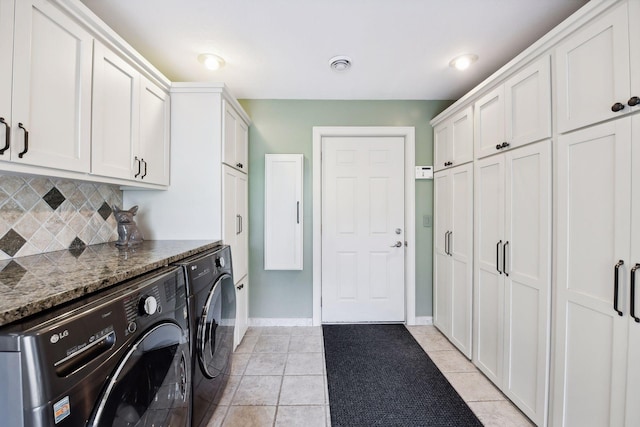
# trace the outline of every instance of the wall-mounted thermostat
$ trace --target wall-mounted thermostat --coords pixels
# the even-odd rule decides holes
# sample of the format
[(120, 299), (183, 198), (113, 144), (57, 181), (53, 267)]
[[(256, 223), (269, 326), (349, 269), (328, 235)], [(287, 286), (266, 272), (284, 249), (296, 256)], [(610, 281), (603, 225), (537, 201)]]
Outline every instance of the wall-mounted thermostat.
[(433, 166), (416, 166), (415, 178), (418, 179), (433, 179)]

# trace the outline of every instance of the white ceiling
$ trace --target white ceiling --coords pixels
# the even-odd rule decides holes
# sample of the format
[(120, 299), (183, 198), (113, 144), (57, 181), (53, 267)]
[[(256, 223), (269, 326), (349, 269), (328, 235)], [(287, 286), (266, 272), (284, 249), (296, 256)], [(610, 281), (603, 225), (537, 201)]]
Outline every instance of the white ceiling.
[[(457, 99), (502, 66), (584, 4), (584, 0), (81, 0), (172, 81), (196, 81), (225, 82), (237, 98), (262, 99)], [(479, 59), (472, 69), (462, 72), (449, 68), (449, 61), (456, 55), (468, 52), (479, 55)], [(224, 57), (227, 66), (217, 71), (206, 71), (196, 58), (202, 52), (211, 52)], [(353, 61), (352, 69), (344, 74), (329, 69), (328, 60), (335, 55), (348, 55)]]

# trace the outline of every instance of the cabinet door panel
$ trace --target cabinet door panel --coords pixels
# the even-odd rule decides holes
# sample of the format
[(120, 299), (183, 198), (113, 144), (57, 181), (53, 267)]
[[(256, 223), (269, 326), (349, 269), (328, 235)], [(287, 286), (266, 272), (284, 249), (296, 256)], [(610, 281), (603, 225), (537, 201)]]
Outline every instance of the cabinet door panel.
[(236, 159), (240, 166), (239, 167), (243, 172), (248, 173), (248, 128), (242, 119), (238, 118), (236, 122), (236, 128), (235, 135), (236, 141), (235, 145), (236, 151)]
[(611, 108), (614, 103), (619, 102), (625, 104), (630, 96), (629, 51), (629, 35), (626, 1), (621, 3), (591, 23), (586, 25), (556, 48), (556, 71), (558, 92), (557, 103), (558, 130), (562, 133), (618, 116), (624, 112), (612, 112)]
[(238, 119), (235, 113), (226, 100), (223, 100), (223, 139), (222, 156), (223, 162), (232, 167), (236, 168), (237, 161), (236, 156), (236, 134), (237, 128), (236, 124)]
[[(0, 0), (0, 115), (9, 126), (11, 126), (11, 102), (12, 80), (12, 73), (13, 57), (12, 59), (13, 45), (14, 13), (14, 0)], [(0, 123), (0, 148), (4, 147), (8, 130), (6, 126)]]
[(451, 152), (450, 156), (454, 166), (469, 162), (473, 160), (473, 110), (471, 106), (454, 116), (451, 122)]
[(444, 171), (436, 174), (434, 178), (434, 204), (435, 208), (434, 223), (434, 251), (435, 255), (434, 270), (435, 283), (434, 284), (434, 324), (446, 335), (450, 335), (451, 321), (450, 301), (451, 259), (447, 253), (448, 249), (447, 237), (450, 229), (450, 216), (451, 194), (450, 171)]
[(480, 158), (497, 152), (496, 145), (501, 144), (506, 140), (504, 116), (504, 85), (500, 86), (478, 100), (475, 104), (474, 122), (475, 122), (474, 136), (475, 152), (476, 158)]
[(116, 177), (128, 179), (133, 178), (132, 169), (133, 149), (138, 146), (139, 128), (139, 111), (140, 73), (113, 52), (96, 41), (94, 45), (92, 132), (92, 173), (112, 177)]
[(500, 155), (487, 158), (476, 162), (475, 176), (474, 221), (474, 250), (475, 254), (474, 271), (474, 363), (493, 381), (501, 387), (502, 376), (504, 305), (504, 277), (501, 271), (504, 227), (504, 156)]
[(140, 177), (143, 181), (163, 185), (169, 185), (170, 163), (170, 133), (169, 129), (170, 115), (169, 95), (147, 79), (143, 77), (141, 81), (140, 104), (140, 146), (138, 150), (138, 156), (143, 160), (143, 171)]
[(239, 231), (236, 237), (236, 262), (234, 265), (234, 274), (238, 274), (240, 278), (248, 274), (248, 269), (248, 210), (247, 195), (248, 185), (247, 176), (242, 173), (237, 173), (236, 182), (236, 212), (239, 218)]
[[(626, 308), (630, 242), (631, 146), (631, 128), (629, 119), (621, 119), (558, 137), (558, 179), (557, 183), (558, 211), (557, 229), (558, 237), (556, 292), (555, 345), (554, 411), (552, 418), (554, 425), (623, 425), (626, 368), (628, 313)], [(613, 308), (614, 268), (619, 259), (626, 263), (620, 270), (619, 306), (625, 316), (619, 316)]]
[(448, 120), (443, 123), (441, 123), (434, 128), (434, 170), (438, 171), (447, 167), (444, 165), (450, 161), (450, 143), (451, 125)]
[(506, 127), (507, 140), (512, 148), (551, 137), (551, 95), (550, 72), (550, 56), (545, 56), (510, 79), (505, 83)]
[(473, 253), (473, 164), (469, 164), (451, 169), (451, 229), (452, 233), (450, 237), (451, 245), (448, 251), (452, 254), (451, 283), (451, 340), (462, 353), (471, 359), (472, 349), (472, 332)]
[(245, 276), (243, 279), (236, 283), (236, 322), (234, 330), (234, 348), (240, 344), (248, 328), (248, 304), (249, 282), (248, 276)]
[[(16, 7), (16, 25), (14, 54), (13, 131), (11, 159), (18, 162), (83, 172), (90, 172), (91, 80), (92, 38), (84, 29), (46, 0), (18, 1)], [(21, 123), (29, 132), (29, 150), (21, 159), (17, 154), (25, 149), (26, 134), (17, 124)]]
[(546, 399), (549, 346), (548, 341), (550, 313), (551, 233), (551, 170), (550, 141), (547, 140), (506, 153), (506, 198), (505, 239), (508, 243), (503, 263), (505, 276), (505, 304), (506, 325), (505, 334), (505, 393), (536, 423), (543, 424), (546, 417)]

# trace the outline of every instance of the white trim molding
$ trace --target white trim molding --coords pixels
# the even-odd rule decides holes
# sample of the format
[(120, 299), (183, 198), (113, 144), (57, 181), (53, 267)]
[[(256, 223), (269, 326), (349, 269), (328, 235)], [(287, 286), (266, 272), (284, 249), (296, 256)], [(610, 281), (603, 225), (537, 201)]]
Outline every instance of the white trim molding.
[(270, 327), (274, 326), (295, 327), (305, 327), (314, 325), (311, 318), (249, 318), (248, 323), (249, 327)]
[(415, 319), (415, 323), (411, 324), (408, 323), (408, 325), (433, 325), (433, 317), (431, 316), (416, 316)]
[(370, 126), (364, 127), (348, 126), (346, 127), (313, 127), (312, 165), (313, 187), (313, 281), (313, 326), (321, 326), (321, 281), (322, 251), (321, 230), (322, 208), (321, 204), (322, 184), (322, 164), (321, 160), (322, 142), (323, 137), (354, 137), (358, 136), (379, 137), (390, 136), (404, 138), (405, 144), (405, 238), (407, 243), (405, 257), (405, 320), (408, 325), (415, 325), (415, 245), (416, 241), (415, 224), (415, 180), (414, 176), (415, 164), (415, 127), (384, 127)]

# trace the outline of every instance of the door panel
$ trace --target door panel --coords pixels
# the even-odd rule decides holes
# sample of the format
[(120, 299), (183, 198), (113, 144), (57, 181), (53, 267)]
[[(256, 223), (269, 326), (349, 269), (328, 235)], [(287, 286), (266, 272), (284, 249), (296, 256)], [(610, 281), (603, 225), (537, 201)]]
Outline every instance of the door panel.
[[(621, 119), (560, 136), (558, 143), (558, 242), (555, 365), (556, 374), (554, 388), (557, 392), (554, 402), (553, 425), (623, 425), (628, 323), (627, 301), (631, 212), (630, 200), (631, 188), (631, 119)], [(619, 308), (625, 316), (619, 316), (613, 308), (614, 267), (619, 260), (626, 262), (620, 269)]]
[[(322, 248), (322, 321), (327, 322), (392, 321), (404, 321), (404, 139), (396, 137), (332, 137), (323, 139)], [(395, 242), (400, 242), (400, 246), (394, 247)]]
[(449, 230), (451, 230), (450, 221), (450, 199), (452, 195), (450, 183), (450, 171), (443, 171), (436, 174), (434, 178), (434, 207), (435, 211), (434, 220), (434, 250), (435, 254), (434, 273), (435, 280), (434, 287), (434, 324), (446, 335), (450, 334), (451, 323), (450, 302), (451, 261), (448, 252), (448, 244), (447, 239)]
[(477, 101), (474, 108), (475, 112), (474, 119), (475, 126), (474, 133), (475, 154), (476, 158), (480, 158), (492, 154), (496, 153), (496, 145), (505, 142), (506, 138), (505, 132), (504, 91), (504, 86), (501, 85)]

